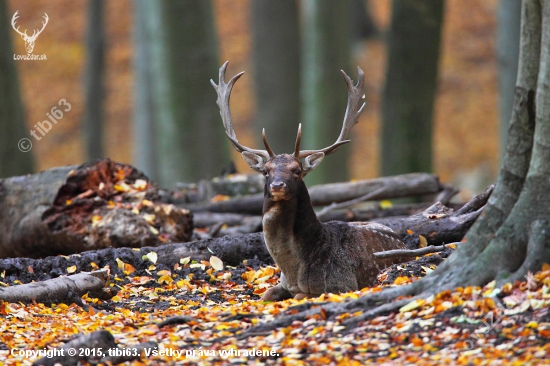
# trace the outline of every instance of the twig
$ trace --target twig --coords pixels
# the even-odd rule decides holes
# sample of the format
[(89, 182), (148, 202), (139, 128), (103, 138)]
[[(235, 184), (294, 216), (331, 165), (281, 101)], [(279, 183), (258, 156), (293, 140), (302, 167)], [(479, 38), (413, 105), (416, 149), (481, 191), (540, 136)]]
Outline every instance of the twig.
[(448, 248), (453, 248), (450, 246), (460, 244), (459, 241), (455, 243), (451, 243), (439, 246), (428, 246), (424, 248), (414, 249), (416, 250), (402, 249), (392, 250), (374, 253), (374, 256), (381, 259), (397, 257), (412, 257), (421, 256), (426, 254), (440, 252)]
[(386, 190), (386, 186), (382, 186), (374, 191), (360, 197), (350, 200), (338, 203), (333, 203), (325, 207), (317, 213), (317, 217), (320, 219), (329, 212), (336, 209), (346, 208), (346, 207), (366, 201), (374, 199)]

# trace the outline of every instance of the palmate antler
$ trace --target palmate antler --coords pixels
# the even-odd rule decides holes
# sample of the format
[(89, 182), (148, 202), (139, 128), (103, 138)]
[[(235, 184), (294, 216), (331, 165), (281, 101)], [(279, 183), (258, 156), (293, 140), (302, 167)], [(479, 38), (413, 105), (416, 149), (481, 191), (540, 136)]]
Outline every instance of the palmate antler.
[[(353, 82), (345, 72), (341, 70), (348, 88), (348, 102), (341, 132), (335, 143), (328, 147), (318, 150), (300, 150), (301, 132), (301, 123), (299, 126), (295, 146), (294, 157), (301, 159), (317, 153), (332, 154), (342, 145), (349, 142), (346, 138), (351, 128), (357, 123), (365, 105), (363, 88), (364, 84), (364, 73), (362, 69), (358, 67), (358, 81), (355, 86)], [(267, 141), (264, 128), (262, 134), (264, 145), (267, 150), (257, 150), (249, 148), (239, 143), (233, 128), (229, 105), (229, 101), (232, 88), (234, 84), (245, 72), (239, 73), (230, 79), (229, 83), (225, 83), (225, 74), (228, 63), (227, 60), (219, 70), (219, 83), (216, 85), (212, 79), (211, 83), (216, 90), (218, 95), (217, 102), (220, 109), (220, 113), (227, 135), (235, 149), (240, 152), (248, 152), (256, 154), (262, 158), (265, 162), (275, 156)]]
[(212, 79), (211, 83), (216, 91), (218, 96), (217, 101), (220, 111), (221, 118), (225, 128), (226, 133), (234, 148), (239, 152), (250, 152), (261, 156), (264, 161), (266, 161), (275, 156), (267, 141), (265, 129), (263, 129), (262, 134), (263, 140), (266, 150), (258, 150), (249, 148), (239, 143), (233, 128), (229, 105), (230, 95), (234, 84), (244, 73), (244, 71), (239, 73), (230, 79), (229, 83), (225, 83), (225, 74), (228, 63), (228, 61), (226, 61), (219, 70), (219, 83), (216, 85)]
[(300, 150), (301, 130), (301, 123), (299, 126), (295, 146), (294, 156), (298, 159), (305, 158), (316, 153), (322, 152), (325, 156), (333, 153), (342, 145), (349, 142), (346, 138), (352, 127), (357, 123), (365, 105), (364, 99), (365, 97), (363, 90), (364, 82), (364, 73), (361, 68), (357, 67), (358, 71), (358, 81), (356, 86), (346, 73), (342, 69), (341, 72), (345, 79), (348, 89), (348, 100), (345, 115), (341, 132), (335, 143), (328, 147), (318, 150)]

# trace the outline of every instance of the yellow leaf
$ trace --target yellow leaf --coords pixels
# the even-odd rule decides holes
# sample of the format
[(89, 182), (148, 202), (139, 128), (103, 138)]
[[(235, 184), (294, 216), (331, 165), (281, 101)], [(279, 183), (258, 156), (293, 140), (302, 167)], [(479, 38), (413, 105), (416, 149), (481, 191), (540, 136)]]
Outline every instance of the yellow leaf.
[(387, 200), (381, 200), (379, 204), (381, 209), (383, 210), (388, 209), (393, 207), (393, 205), (391, 201)]
[(427, 245), (427, 241), (425, 237), (421, 235), (419, 235), (419, 247), (417, 248), (425, 248)]
[(181, 264), (184, 265), (188, 264), (190, 261), (190, 257), (184, 257), (186, 258), (181, 258), (180, 261)]
[(161, 284), (165, 283), (168, 284), (172, 283), (173, 281), (172, 277), (169, 275), (163, 275), (158, 279), (158, 283)]
[(124, 182), (119, 182), (119, 183), (114, 185), (114, 189), (117, 191), (122, 192), (126, 192), (130, 190), (131, 188), (129, 185)]
[(67, 273), (72, 273), (76, 272), (77, 268), (77, 267), (78, 266), (74, 265), (67, 268)]
[(224, 269), (224, 265), (222, 261), (222, 260), (215, 256), (211, 256), (209, 260), (210, 264), (214, 270), (219, 271), (223, 270)]
[(117, 295), (116, 295), (110, 299), (114, 302), (122, 302), (122, 298)]
[(158, 257), (157, 253), (155, 252), (150, 252), (147, 254), (142, 256), (142, 260), (148, 259), (149, 260), (153, 263), (156, 264)]
[(118, 268), (123, 269), (124, 269), (124, 265), (125, 263), (121, 260), (118, 258), (116, 258), (116, 263), (117, 261)]
[(423, 299), (417, 299), (410, 302), (399, 309), (400, 314), (401, 313), (408, 312), (412, 310), (416, 309), (421, 306), (425, 303), (425, 300)]
[(158, 270), (158, 275), (163, 276), (170, 276), (171, 274), (171, 272), (167, 270), (160, 270), (159, 272)]
[(145, 214), (141, 216), (143, 217), (143, 219), (149, 224), (151, 225), (154, 224), (156, 217), (156, 215), (154, 214)]

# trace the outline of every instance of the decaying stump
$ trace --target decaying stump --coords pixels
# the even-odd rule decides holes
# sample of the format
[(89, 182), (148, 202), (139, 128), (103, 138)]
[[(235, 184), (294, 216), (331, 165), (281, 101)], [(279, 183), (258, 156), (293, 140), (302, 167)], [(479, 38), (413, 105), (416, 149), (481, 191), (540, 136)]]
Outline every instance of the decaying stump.
[(52, 169), (36, 174), (0, 180), (0, 229), (3, 234), (0, 238), (0, 258), (13, 257), (43, 257), (48, 255), (69, 254), (98, 248), (127, 246), (132, 247), (155, 246), (171, 242), (182, 242), (190, 240), (193, 228), (191, 214), (172, 205), (161, 203), (157, 188), (144, 174), (129, 165), (112, 162), (108, 158), (76, 167), (64, 167)]

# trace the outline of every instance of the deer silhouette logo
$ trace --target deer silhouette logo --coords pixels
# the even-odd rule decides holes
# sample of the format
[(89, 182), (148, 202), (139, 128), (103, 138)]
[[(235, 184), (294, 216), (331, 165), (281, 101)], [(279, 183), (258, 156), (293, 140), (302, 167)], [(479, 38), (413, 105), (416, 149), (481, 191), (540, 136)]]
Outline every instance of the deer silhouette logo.
[(19, 16), (18, 15), (18, 11), (16, 11), (12, 18), (11, 24), (14, 30), (19, 34), (20, 34), (25, 43), (25, 47), (28, 54), (32, 53), (34, 48), (36, 39), (41, 33), (47, 25), (49, 19), (47, 14), (45, 13), (43, 17), (46, 20), (42, 24), (42, 29), (38, 30), (34, 30), (31, 36), (27, 35), (27, 29), (23, 32), (19, 31), (19, 26), (16, 27), (16, 20)]

